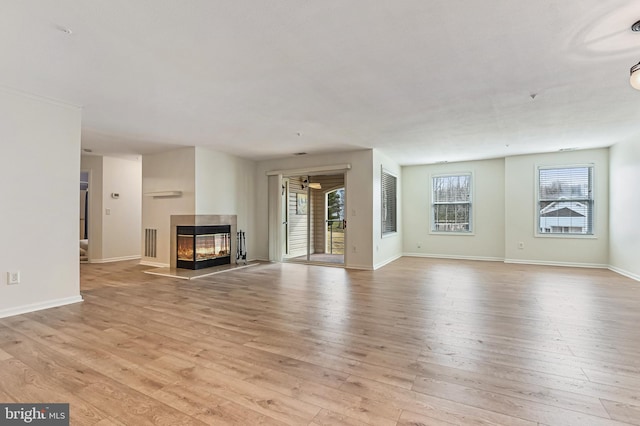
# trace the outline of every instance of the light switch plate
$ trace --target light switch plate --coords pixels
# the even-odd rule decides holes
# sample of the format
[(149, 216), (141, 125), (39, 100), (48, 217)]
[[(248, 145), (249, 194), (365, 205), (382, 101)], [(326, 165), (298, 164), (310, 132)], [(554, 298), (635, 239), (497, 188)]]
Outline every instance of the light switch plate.
[(8, 285), (12, 285), (19, 284), (20, 282), (20, 271), (10, 271), (12, 272), (7, 272), (7, 283)]

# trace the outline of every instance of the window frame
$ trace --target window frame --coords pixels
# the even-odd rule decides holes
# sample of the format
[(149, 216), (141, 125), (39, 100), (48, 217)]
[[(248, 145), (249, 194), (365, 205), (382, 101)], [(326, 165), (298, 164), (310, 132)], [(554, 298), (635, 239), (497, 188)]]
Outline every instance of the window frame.
[[(544, 238), (587, 239), (593, 239), (597, 238), (596, 229), (596, 167), (594, 163), (573, 163), (569, 164), (549, 165), (539, 164), (535, 166), (535, 172), (534, 183), (535, 187), (534, 218), (534, 237)], [(587, 233), (541, 232), (540, 227), (540, 205), (541, 201), (540, 192), (540, 170), (568, 169), (576, 169), (579, 168), (590, 168), (590, 198), (585, 199), (591, 203), (590, 209), (591, 219), (591, 232)], [(573, 198), (572, 201), (579, 201), (584, 199), (575, 200)]]
[[(398, 175), (382, 167), (381, 166), (380, 191), (380, 198), (381, 202), (380, 207), (381, 217), (380, 225), (381, 223), (381, 237), (383, 238), (395, 235), (398, 233)], [(394, 185), (393, 191), (394, 193), (394, 205), (392, 230), (385, 231), (387, 228), (385, 218), (387, 211), (385, 202), (387, 197), (384, 195), (387, 193), (385, 189), (385, 175), (393, 179)]]
[[(466, 171), (462, 172), (442, 173), (430, 174), (430, 193), (429, 208), (430, 212), (429, 229), (429, 234), (440, 235), (475, 236), (475, 209), (474, 207), (475, 179), (473, 171)], [(469, 204), (469, 230), (450, 231), (442, 230), (436, 230), (435, 227), (436, 223), (434, 186), (436, 178), (457, 177), (462, 176), (469, 176), (470, 182), (470, 190), (468, 203), (439, 203), (440, 205), (445, 204)]]

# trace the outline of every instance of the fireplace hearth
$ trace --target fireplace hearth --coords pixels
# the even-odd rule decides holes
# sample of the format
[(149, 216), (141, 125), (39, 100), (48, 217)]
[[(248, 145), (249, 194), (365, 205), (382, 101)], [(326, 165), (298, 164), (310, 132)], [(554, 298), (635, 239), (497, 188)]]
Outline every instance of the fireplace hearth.
[(179, 268), (197, 270), (231, 263), (231, 225), (199, 225), (197, 226), (176, 226), (176, 267)]

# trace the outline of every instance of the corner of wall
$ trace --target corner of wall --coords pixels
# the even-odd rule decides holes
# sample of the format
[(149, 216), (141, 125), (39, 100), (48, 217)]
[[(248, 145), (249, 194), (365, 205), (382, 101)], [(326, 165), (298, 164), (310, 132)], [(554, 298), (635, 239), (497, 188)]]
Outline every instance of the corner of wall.
[[(376, 269), (385, 265), (397, 259), (402, 256), (403, 248), (403, 196), (402, 167), (396, 162), (379, 150), (375, 149), (372, 152), (372, 206), (373, 226), (371, 231), (372, 247), (373, 268)], [(382, 236), (382, 169), (396, 177), (396, 218), (397, 232), (389, 235)]]
[(623, 275), (640, 281), (640, 264), (637, 259), (640, 252), (640, 222), (637, 215), (640, 210), (640, 192), (637, 185), (631, 183), (640, 181), (640, 137), (637, 138), (615, 144), (609, 150), (609, 172), (610, 176), (609, 185), (609, 268), (614, 271)]
[[(0, 116), (2, 120), (0, 135), (0, 158), (7, 159), (0, 170), (0, 191), (5, 199), (11, 200), (13, 208), (2, 208), (3, 233), (0, 242), (0, 271), (20, 271), (21, 281), (18, 285), (6, 285), (4, 277), (0, 277), (0, 316), (8, 316), (80, 300), (79, 267), (79, 190), (80, 168), (81, 109), (54, 101), (0, 88)], [(33, 261), (35, 252), (47, 254)]]

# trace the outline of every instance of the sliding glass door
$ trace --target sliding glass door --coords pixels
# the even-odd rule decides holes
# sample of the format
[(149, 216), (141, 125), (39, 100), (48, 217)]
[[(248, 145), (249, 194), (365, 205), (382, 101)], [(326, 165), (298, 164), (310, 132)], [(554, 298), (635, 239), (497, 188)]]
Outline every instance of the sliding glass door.
[(288, 176), (283, 178), (282, 206), (283, 214), (282, 226), (284, 243), (283, 248), (283, 261), (339, 265), (344, 265), (344, 245), (346, 228), (344, 218), (344, 206), (346, 197), (344, 179), (344, 174), (332, 175), (310, 175)]

